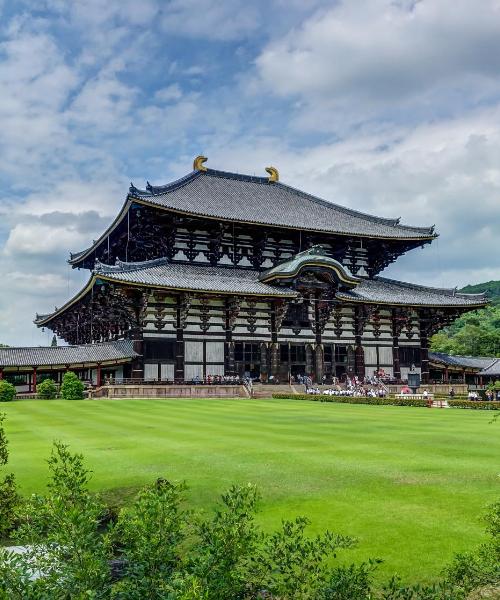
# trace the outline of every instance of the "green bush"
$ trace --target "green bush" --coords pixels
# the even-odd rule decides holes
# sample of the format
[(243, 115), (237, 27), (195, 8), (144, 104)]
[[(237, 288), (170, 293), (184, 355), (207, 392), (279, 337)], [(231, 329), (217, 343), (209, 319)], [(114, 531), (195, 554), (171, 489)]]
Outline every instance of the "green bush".
[(83, 399), (84, 385), (78, 378), (76, 374), (72, 372), (68, 372), (64, 375), (60, 393), (62, 398), (68, 400), (74, 400)]
[(40, 399), (55, 399), (57, 396), (57, 386), (55, 382), (51, 379), (44, 379), (37, 387), (37, 397)]
[(394, 398), (388, 397), (384, 398), (340, 396), (334, 396), (319, 394), (318, 395), (281, 393), (276, 393), (271, 396), (277, 399), (292, 399), (309, 400), (323, 402), (340, 403), (357, 404), (380, 405), (408, 406), (427, 407), (427, 401), (423, 399), (399, 398)]
[(9, 402), (13, 400), (16, 394), (16, 390), (15, 386), (8, 382), (4, 380), (0, 380), (0, 402)]
[[(423, 399), (403, 398), (388, 397), (384, 398), (340, 396), (334, 396), (319, 394), (302, 394), (276, 393), (271, 396), (275, 399), (291, 399), (306, 400), (331, 403), (363, 404), (372, 405), (412, 406), (415, 407), (426, 407), (428, 401)], [(500, 410), (500, 402), (496, 401), (490, 402), (485, 401), (453, 400), (444, 397), (448, 402), (449, 406), (455, 408), (462, 408), (480, 410)]]
[(449, 400), (448, 403), (450, 407), (457, 408), (462, 408), (480, 410), (500, 410), (500, 401), (480, 401), (458, 400)]

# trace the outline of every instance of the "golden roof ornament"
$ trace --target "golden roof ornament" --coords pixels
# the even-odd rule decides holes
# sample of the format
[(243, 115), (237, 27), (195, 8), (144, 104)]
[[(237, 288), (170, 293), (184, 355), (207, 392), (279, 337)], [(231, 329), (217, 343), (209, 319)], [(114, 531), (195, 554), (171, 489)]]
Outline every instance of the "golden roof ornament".
[(274, 167), (270, 166), (265, 168), (266, 172), (270, 175), (268, 179), (268, 183), (274, 182), (278, 182), (279, 180), (279, 173), (277, 169)]
[(204, 164), (207, 160), (207, 157), (203, 156), (204, 155), (199, 155), (194, 159), (193, 164), (193, 170), (202, 171), (207, 171), (207, 167), (204, 166)]

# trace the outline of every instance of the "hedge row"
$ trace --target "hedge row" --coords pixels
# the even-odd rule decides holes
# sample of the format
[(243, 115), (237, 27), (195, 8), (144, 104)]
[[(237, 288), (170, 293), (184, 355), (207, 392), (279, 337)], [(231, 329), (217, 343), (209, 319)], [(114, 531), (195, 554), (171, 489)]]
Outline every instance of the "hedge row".
[[(333, 396), (318, 394), (319, 395), (280, 393), (275, 393), (271, 396), (276, 399), (290, 399), (309, 400), (323, 402), (343, 403), (354, 404), (383, 405), (404, 406), (423, 407), (427, 407), (427, 400), (421, 399), (403, 398), (385, 397), (387, 398), (369, 397)], [(449, 407), (485, 410), (500, 410), (500, 402), (496, 401), (492, 402), (480, 401), (456, 400), (448, 400)]]

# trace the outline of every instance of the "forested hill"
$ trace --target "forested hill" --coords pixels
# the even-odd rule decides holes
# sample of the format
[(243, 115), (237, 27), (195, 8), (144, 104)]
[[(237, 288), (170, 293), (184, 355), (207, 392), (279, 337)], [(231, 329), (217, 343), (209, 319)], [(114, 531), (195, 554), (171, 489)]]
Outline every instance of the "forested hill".
[(467, 313), (458, 319), (450, 326), (431, 338), (431, 350), (443, 352), (454, 355), (481, 356), (493, 356), (500, 357), (500, 281), (490, 281), (484, 283), (466, 286), (458, 291), (466, 293), (478, 293), (485, 292), (492, 304), (487, 308)]
[(460, 292), (469, 293), (478, 293), (485, 292), (492, 303), (496, 304), (500, 304), (500, 281), (489, 281), (489, 282), (472, 285), (468, 285), (461, 289)]

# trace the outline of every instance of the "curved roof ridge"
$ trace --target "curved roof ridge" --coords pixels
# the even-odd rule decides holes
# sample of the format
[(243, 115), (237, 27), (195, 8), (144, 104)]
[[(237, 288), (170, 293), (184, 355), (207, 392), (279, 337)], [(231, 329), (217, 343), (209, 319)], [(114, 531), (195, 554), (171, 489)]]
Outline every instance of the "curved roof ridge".
[(129, 190), (129, 195), (133, 197), (139, 197), (139, 198), (156, 196), (175, 189), (182, 187), (201, 174), (201, 171), (191, 171), (190, 173), (164, 185), (159, 186), (151, 185), (148, 180), (145, 190), (138, 188), (131, 183)]
[(169, 262), (168, 257), (160, 257), (160, 258), (134, 262), (128, 262), (117, 259), (114, 265), (109, 265), (96, 260), (93, 271), (96, 275), (101, 274), (117, 272), (141, 270), (150, 267), (168, 264)]

